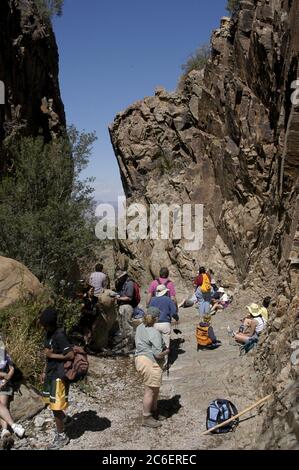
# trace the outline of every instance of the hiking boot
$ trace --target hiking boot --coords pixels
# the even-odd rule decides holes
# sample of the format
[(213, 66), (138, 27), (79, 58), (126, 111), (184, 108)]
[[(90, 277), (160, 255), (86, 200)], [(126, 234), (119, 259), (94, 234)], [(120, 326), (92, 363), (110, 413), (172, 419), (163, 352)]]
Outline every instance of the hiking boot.
[(161, 423), (155, 420), (152, 415), (148, 416), (143, 416), (142, 427), (158, 428), (162, 426)]
[(167, 419), (167, 417), (163, 415), (160, 414), (158, 410), (157, 410), (153, 412), (152, 415), (155, 420), (159, 421), (163, 421)]
[(15, 435), (20, 438), (23, 438), (25, 434), (25, 429), (19, 424), (15, 424), (14, 422), (11, 427)]
[(58, 450), (68, 445), (70, 441), (70, 440), (66, 434), (64, 433), (56, 433), (53, 443), (48, 446), (47, 449), (48, 450)]

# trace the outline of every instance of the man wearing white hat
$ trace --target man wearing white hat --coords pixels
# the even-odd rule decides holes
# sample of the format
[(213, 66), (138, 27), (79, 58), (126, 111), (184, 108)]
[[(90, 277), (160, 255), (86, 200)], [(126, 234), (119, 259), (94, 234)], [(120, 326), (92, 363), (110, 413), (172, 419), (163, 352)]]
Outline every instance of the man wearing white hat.
[(160, 317), (158, 322), (154, 326), (157, 330), (161, 332), (165, 343), (167, 348), (169, 348), (171, 336), (171, 326), (172, 318), (179, 322), (179, 317), (177, 312), (177, 308), (174, 302), (168, 295), (169, 289), (164, 285), (162, 284), (157, 287), (156, 292), (156, 296), (152, 298), (150, 303), (150, 307), (157, 307), (160, 311)]

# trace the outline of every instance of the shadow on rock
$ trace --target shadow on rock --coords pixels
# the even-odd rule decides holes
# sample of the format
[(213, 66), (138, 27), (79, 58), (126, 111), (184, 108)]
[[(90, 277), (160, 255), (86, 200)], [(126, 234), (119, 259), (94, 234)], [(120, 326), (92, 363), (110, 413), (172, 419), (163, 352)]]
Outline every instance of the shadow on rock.
[(170, 399), (166, 399), (160, 400), (158, 402), (158, 409), (160, 414), (168, 418), (169, 418), (178, 413), (182, 406), (180, 402), (181, 395), (176, 395)]
[(73, 416), (74, 421), (71, 426), (67, 430), (67, 434), (70, 439), (77, 439), (81, 437), (86, 431), (93, 432), (99, 432), (103, 431), (111, 426), (111, 421), (107, 418), (99, 417), (95, 411), (83, 411), (85, 412), (78, 413)]

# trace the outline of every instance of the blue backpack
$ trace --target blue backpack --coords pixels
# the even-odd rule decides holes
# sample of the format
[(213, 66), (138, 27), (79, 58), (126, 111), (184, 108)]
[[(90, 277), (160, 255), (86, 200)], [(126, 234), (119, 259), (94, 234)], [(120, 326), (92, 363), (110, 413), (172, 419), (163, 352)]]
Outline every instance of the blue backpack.
[[(238, 414), (238, 411), (234, 404), (228, 400), (224, 399), (215, 399), (209, 406), (207, 410), (207, 415), (206, 426), (207, 430), (208, 430), (220, 424)], [(239, 424), (239, 418), (229, 423), (225, 426), (214, 431), (212, 433), (216, 434), (227, 433), (233, 431), (235, 427)]]

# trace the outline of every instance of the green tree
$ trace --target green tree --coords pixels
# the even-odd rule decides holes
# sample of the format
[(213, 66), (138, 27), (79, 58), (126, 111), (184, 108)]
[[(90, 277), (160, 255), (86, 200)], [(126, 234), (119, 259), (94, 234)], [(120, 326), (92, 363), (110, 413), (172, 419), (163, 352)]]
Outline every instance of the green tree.
[(182, 65), (182, 71), (183, 69), (185, 76), (193, 70), (201, 70), (206, 64), (211, 55), (211, 48), (209, 44), (205, 44), (201, 46), (200, 46), (194, 53), (190, 55), (186, 63)]
[(0, 254), (23, 262), (42, 281), (53, 280), (57, 282), (66, 275), (77, 260), (89, 254), (94, 240), (94, 220), (91, 215), (92, 207), (92, 197), (91, 178), (84, 180), (80, 179), (82, 170), (87, 166), (91, 150), (95, 137), (93, 133), (80, 133), (72, 126), (68, 131), (68, 135), (54, 140), (50, 143), (45, 143), (42, 137), (32, 138), (33, 137), (20, 138), (9, 145), (8, 151), (14, 166), (11, 174), (3, 178), (0, 182)]
[(240, 4), (240, 0), (228, 0), (227, 6), (226, 9), (232, 14), (237, 10)]
[(55, 16), (61, 16), (62, 14), (64, 0), (34, 0), (38, 8), (40, 15), (45, 18), (50, 19)]

